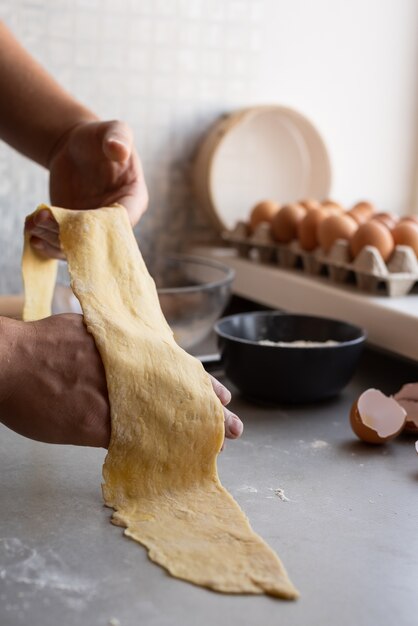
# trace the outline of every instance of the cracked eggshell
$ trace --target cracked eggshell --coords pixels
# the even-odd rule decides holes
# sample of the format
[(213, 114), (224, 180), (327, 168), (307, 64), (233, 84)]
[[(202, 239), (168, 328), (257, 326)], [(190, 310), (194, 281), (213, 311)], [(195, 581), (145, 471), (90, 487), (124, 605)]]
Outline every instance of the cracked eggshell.
[(401, 432), (404, 427), (406, 416), (406, 412), (394, 398), (386, 396), (380, 391), (376, 389), (368, 389), (360, 395), (358, 399), (353, 405), (350, 414), (350, 421), (353, 432), (363, 441), (374, 444), (382, 444), (394, 438)]
[(412, 432), (418, 432), (418, 382), (416, 383), (410, 383), (406, 384), (392, 397), (403, 407), (406, 412), (405, 430)]

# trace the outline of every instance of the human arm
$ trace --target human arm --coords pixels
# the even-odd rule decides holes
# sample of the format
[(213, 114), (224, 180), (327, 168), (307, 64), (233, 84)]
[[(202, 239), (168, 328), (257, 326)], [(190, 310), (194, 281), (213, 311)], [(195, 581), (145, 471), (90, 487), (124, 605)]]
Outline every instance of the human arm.
[(0, 397), (0, 421), (13, 430), (26, 437), (49, 443), (84, 445), (107, 447), (110, 435), (110, 416), (105, 376), (103, 366), (92, 337), (85, 329), (82, 316), (70, 314), (50, 317), (40, 321), (27, 323), (0, 317), (0, 362), (8, 361), (8, 369), (1, 368), (0, 385), (4, 387)]
[(48, 167), (50, 158), (57, 143), (63, 135), (76, 125), (98, 120), (97, 116), (77, 101), (61, 87), (55, 81), (26, 51), (7, 28), (0, 20), (0, 137), (20, 152), (41, 165)]
[[(104, 368), (92, 336), (86, 330), (81, 315), (66, 314), (53, 316), (36, 322), (22, 322), (0, 317), (0, 421), (13, 430), (24, 436), (49, 443), (83, 445), (108, 448), (110, 436), (110, 412)], [(235, 438), (242, 433), (241, 421), (229, 411), (224, 409), (226, 438)], [(230, 401), (230, 393), (216, 380), (213, 387), (224, 405)]]
[[(73, 209), (92, 209), (118, 202), (126, 207), (132, 224), (136, 223), (147, 207), (148, 196), (140, 160), (133, 144), (132, 132), (125, 123), (118, 121), (103, 122), (91, 111), (66, 92), (24, 49), (0, 20), (0, 137), (21, 153), (49, 169), (51, 203)], [(61, 257), (57, 230), (53, 221), (39, 217), (39, 223), (29, 220), (26, 227), (32, 237), (32, 244), (48, 256)]]

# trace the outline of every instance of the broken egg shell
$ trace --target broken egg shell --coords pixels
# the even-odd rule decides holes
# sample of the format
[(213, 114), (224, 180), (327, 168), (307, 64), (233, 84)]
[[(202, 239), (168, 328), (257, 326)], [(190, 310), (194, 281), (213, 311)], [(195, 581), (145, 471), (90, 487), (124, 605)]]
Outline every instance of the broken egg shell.
[(415, 421), (411, 420), (409, 417), (408, 412), (407, 415), (405, 423), (404, 430), (410, 433), (418, 433), (418, 426)]
[(360, 395), (353, 405), (350, 412), (350, 423), (353, 431), (359, 439), (368, 443), (375, 444), (382, 444), (393, 439), (403, 430), (406, 417), (406, 412), (394, 398), (386, 396), (380, 391), (376, 389), (368, 389)]
[(418, 383), (407, 383), (392, 397), (403, 407), (406, 412), (405, 430), (412, 432), (418, 432)]

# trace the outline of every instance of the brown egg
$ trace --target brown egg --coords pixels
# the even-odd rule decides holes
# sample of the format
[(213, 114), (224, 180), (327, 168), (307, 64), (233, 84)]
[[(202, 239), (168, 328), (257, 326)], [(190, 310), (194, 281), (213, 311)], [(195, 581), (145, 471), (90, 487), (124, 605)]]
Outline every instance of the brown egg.
[(365, 211), (351, 209), (345, 213), (348, 215), (353, 219), (355, 220), (358, 225), (359, 225), (368, 221), (369, 217)]
[(360, 225), (350, 241), (350, 248), (353, 258), (355, 258), (365, 246), (373, 246), (378, 249), (384, 261), (386, 262), (392, 254), (394, 247), (394, 239), (389, 229), (384, 224), (373, 220)]
[(296, 238), (298, 226), (300, 222), (305, 216), (307, 212), (306, 208), (298, 204), (289, 204), (282, 207), (275, 215), (271, 223), (272, 237), (278, 242), (283, 243), (287, 243)]
[(353, 206), (351, 210), (354, 211), (360, 211), (365, 213), (370, 216), (375, 212), (375, 207), (371, 202), (367, 201), (362, 201), (358, 202)]
[(318, 240), (321, 247), (325, 253), (328, 253), (335, 242), (339, 239), (351, 240), (350, 239), (356, 231), (358, 227), (357, 223), (349, 216), (345, 214), (334, 214), (329, 216), (320, 223), (318, 227)]
[(383, 223), (390, 230), (391, 230), (395, 227), (399, 220), (398, 216), (392, 213), (384, 212), (380, 212), (375, 214), (374, 214), (371, 219)]
[(322, 206), (320, 202), (314, 199), (305, 199), (298, 201), (298, 205), (299, 204), (304, 207), (308, 210), (321, 208), (321, 206)]
[(362, 440), (374, 444), (381, 444), (394, 438), (401, 432), (404, 426), (406, 417), (406, 412), (397, 401), (390, 397), (385, 396), (382, 392), (376, 389), (369, 389), (362, 393), (356, 402), (352, 406), (350, 414), (350, 421), (353, 432)]
[(329, 216), (328, 210), (321, 208), (311, 208), (298, 225), (298, 237), (300, 245), (303, 250), (310, 251), (314, 250), (319, 245), (318, 236), (318, 228), (320, 223)]
[(412, 221), (402, 220), (395, 227), (392, 231), (392, 235), (395, 243), (395, 245), (403, 245), (410, 246), (414, 251), (418, 258), (418, 224)]
[(265, 222), (271, 223), (274, 216), (279, 210), (279, 204), (271, 200), (266, 200), (261, 202), (260, 202), (254, 206), (250, 213), (249, 226), (250, 231), (252, 234), (260, 223)]
[(326, 199), (321, 203), (323, 208), (332, 209), (336, 209), (341, 212), (345, 210), (343, 206), (337, 202), (331, 199)]
[(412, 215), (408, 215), (403, 217), (399, 220), (402, 222), (412, 222), (418, 224), (418, 216)]

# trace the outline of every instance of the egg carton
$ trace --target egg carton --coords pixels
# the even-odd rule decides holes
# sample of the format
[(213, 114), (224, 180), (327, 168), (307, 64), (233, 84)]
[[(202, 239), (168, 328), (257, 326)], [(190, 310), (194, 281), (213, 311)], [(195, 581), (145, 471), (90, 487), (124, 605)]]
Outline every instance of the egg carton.
[(249, 259), (261, 263), (276, 264), (285, 269), (299, 269), (313, 276), (327, 276), (332, 282), (342, 284), (354, 284), (363, 292), (394, 297), (404, 296), (410, 292), (418, 280), (418, 261), (412, 248), (400, 245), (396, 246), (389, 262), (385, 263), (379, 251), (374, 246), (365, 246), (355, 259), (351, 260), (348, 241), (344, 240), (337, 240), (327, 255), (319, 248), (311, 252), (302, 250), (297, 239), (287, 244), (279, 244), (272, 239), (269, 224), (261, 223), (250, 237), (245, 222), (239, 222), (234, 230), (223, 232), (223, 239), (236, 249), (240, 257)]

